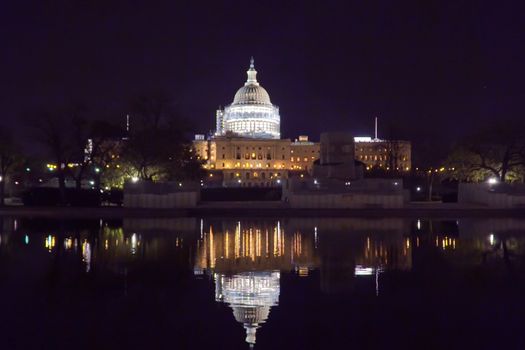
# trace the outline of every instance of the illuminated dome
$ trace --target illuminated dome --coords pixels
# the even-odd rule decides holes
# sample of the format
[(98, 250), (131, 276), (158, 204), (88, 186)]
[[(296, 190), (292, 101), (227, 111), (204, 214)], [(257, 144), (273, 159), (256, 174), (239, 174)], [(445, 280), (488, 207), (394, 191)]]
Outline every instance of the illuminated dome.
[(257, 72), (254, 67), (254, 61), (252, 57), (247, 75), (247, 79), (244, 85), (236, 93), (232, 104), (217, 112), (217, 128), (216, 135), (223, 135), (229, 132), (244, 137), (278, 139), (280, 138), (280, 123), (279, 108), (271, 103), (270, 97), (268, 93), (259, 83), (256, 78)]
[(256, 84), (247, 84), (239, 89), (235, 95), (232, 105), (248, 105), (252, 104), (265, 105), (271, 105), (271, 103), (269, 95), (265, 89), (257, 83)]

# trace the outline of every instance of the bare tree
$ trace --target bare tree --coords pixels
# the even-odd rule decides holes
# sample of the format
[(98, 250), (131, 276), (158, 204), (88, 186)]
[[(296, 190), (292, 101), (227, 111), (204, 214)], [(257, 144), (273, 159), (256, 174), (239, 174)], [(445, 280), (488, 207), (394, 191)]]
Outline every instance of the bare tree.
[(0, 129), (0, 206), (3, 206), (5, 203), (5, 191), (7, 179), (11, 176), (13, 171), (16, 167), (21, 161), (21, 157), (18, 148), (13, 139), (11, 134), (5, 129)]
[(134, 167), (139, 178), (145, 180), (168, 179), (174, 167), (180, 167), (180, 160), (186, 155), (185, 146), (190, 124), (177, 113), (171, 100), (161, 93), (137, 97), (131, 105), (132, 111), (132, 125), (130, 134), (124, 150), (125, 160)]
[(56, 165), (55, 171), (57, 176), (60, 195), (61, 200), (61, 204), (65, 204), (66, 200), (65, 188), (66, 188), (67, 165), (74, 156), (75, 150), (69, 128), (69, 112), (62, 110), (45, 110), (30, 115), (28, 119), (29, 126), (36, 140), (40, 142), (44, 148), (47, 154)]

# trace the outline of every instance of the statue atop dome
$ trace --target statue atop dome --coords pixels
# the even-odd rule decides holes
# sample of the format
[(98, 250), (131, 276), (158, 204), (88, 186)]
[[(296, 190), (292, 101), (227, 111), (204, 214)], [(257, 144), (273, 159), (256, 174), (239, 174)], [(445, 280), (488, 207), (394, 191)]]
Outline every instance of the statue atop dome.
[(256, 79), (256, 76), (257, 72), (254, 67), (254, 60), (253, 55), (250, 60), (250, 66), (248, 71), (247, 72), (247, 82), (246, 80), (245, 86), (250, 85), (256, 85), (258, 86), (259, 84)]

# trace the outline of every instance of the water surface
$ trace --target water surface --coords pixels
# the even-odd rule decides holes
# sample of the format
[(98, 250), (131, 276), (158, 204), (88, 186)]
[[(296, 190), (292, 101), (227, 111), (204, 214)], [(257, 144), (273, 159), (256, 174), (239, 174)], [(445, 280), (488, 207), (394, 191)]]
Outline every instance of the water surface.
[(78, 221), (13, 219), (4, 217), (0, 237), (0, 328), (2, 349), (204, 349), (270, 349), (391, 348), (462, 349), (525, 349), (525, 221), (513, 219), (473, 219), (439, 220), (308, 218), (220, 220), (203, 218), (99, 220)]

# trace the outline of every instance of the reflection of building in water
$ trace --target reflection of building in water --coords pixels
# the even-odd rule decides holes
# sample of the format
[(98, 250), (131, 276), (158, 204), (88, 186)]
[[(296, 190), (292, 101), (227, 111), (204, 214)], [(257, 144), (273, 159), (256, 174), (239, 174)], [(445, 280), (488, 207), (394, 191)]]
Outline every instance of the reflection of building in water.
[(408, 238), (403, 237), (403, 231), (396, 230), (389, 232), (381, 231), (374, 233), (359, 231), (350, 231), (345, 234), (337, 230), (332, 231), (326, 231), (319, 244), (319, 253), (321, 261), (321, 289), (326, 293), (343, 293), (352, 290), (357, 282), (356, 278), (361, 279), (371, 276), (375, 277), (375, 284), (376, 294), (379, 294), (379, 274), (387, 270), (410, 270), (412, 265), (411, 252), (411, 244)]
[(385, 268), (399, 270), (409, 270), (411, 267), (411, 256), (410, 252), (411, 248), (410, 238), (396, 237), (391, 237), (383, 235), (380, 237), (375, 237), (370, 235), (365, 238), (363, 253), (356, 257), (356, 263), (361, 266), (366, 266), (376, 268)]
[(231, 275), (219, 274), (215, 274), (215, 285), (216, 301), (228, 304), (233, 310), (234, 316), (237, 322), (242, 323), (246, 331), (246, 341), (252, 347), (255, 345), (257, 328), (268, 319), (271, 307), (278, 304), (280, 289), (280, 273), (276, 271), (253, 271), (251, 272), (242, 272)]
[(225, 224), (222, 231), (217, 231), (210, 225), (208, 232), (202, 232), (202, 237), (197, 243), (197, 251), (195, 272), (200, 273), (207, 271), (212, 271), (228, 273), (257, 270), (294, 270), (304, 277), (310, 269), (317, 266), (313, 234), (309, 235), (298, 232), (286, 235), (279, 222), (272, 224), (245, 225), (238, 222), (231, 225)]
[(208, 232), (201, 232), (201, 238), (197, 243), (197, 252), (195, 264), (195, 274), (213, 273), (215, 280), (216, 300), (227, 304), (232, 308), (235, 319), (244, 325), (246, 332), (246, 342), (253, 346), (256, 340), (256, 329), (269, 318), (270, 308), (278, 303), (280, 288), (280, 271), (296, 271), (299, 276), (306, 276), (312, 268), (317, 266), (313, 234), (308, 235), (298, 232), (286, 235), (279, 222), (271, 224), (267, 223), (251, 224), (238, 222), (230, 224), (224, 223), (220, 232), (209, 226)]

